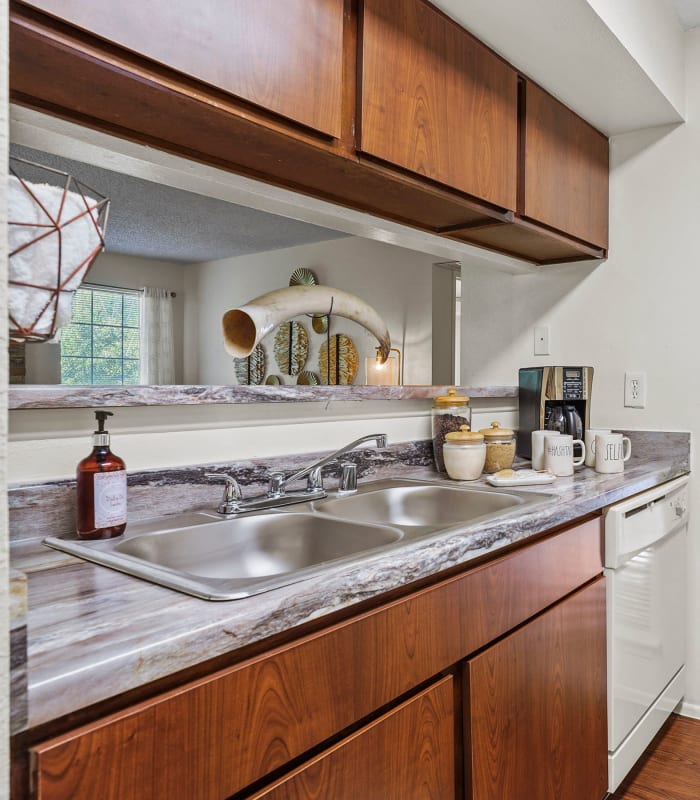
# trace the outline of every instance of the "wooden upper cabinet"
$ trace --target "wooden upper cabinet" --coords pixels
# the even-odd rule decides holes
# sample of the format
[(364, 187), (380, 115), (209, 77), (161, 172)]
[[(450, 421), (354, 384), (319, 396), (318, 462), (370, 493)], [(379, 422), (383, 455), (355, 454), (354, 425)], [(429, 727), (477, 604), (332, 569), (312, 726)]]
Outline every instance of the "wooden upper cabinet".
[(608, 247), (608, 211), (609, 145), (605, 137), (577, 115), (532, 82), (524, 81), (523, 129), (522, 207), (518, 209), (522, 216), (604, 249)]
[(422, 0), (363, 0), (360, 36), (360, 151), (428, 178), (504, 209), (515, 210), (517, 173), (517, 75), (513, 69), (451, 20)]
[(340, 136), (341, 116), (344, 0), (238, 0), (127, 0), (97, 3), (80, 0), (28, 0), (26, 4), (118, 45), (331, 137)]

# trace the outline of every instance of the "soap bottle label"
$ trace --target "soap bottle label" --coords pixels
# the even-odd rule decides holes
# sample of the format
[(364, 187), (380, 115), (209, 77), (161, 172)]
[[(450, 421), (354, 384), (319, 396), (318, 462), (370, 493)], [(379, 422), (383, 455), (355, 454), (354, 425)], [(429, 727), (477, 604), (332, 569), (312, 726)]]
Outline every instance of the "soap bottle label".
[(126, 522), (127, 514), (127, 478), (125, 470), (94, 473), (94, 527), (98, 529), (122, 524)]

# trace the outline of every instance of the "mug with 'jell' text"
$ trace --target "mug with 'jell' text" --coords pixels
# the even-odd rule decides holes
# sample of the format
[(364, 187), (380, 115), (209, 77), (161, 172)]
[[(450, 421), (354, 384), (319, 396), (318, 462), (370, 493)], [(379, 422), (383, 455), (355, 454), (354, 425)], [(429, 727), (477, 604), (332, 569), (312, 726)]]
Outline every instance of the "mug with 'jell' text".
[(595, 464), (595, 471), (601, 473), (620, 473), (624, 471), (624, 464), (631, 456), (631, 440), (620, 433), (600, 433), (595, 436), (594, 442)]

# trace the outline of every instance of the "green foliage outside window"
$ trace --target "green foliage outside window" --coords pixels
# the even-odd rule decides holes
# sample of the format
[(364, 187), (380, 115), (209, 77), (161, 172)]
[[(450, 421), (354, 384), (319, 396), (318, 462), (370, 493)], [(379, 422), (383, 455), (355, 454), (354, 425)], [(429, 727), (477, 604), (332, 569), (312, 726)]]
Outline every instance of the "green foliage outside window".
[(135, 293), (85, 287), (81, 287), (76, 293), (73, 302), (71, 324), (61, 331), (61, 383), (71, 385), (103, 385), (138, 384), (140, 380), (140, 295)]

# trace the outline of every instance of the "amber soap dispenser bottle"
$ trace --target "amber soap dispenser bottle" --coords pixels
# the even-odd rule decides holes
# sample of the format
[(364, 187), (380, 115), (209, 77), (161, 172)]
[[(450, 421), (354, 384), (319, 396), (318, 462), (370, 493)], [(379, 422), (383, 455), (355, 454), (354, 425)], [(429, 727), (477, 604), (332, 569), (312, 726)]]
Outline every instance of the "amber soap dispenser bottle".
[(126, 528), (127, 510), (127, 475), (125, 462), (110, 451), (110, 433), (104, 429), (106, 418), (114, 414), (106, 411), (95, 411), (99, 429), (93, 433), (93, 452), (79, 463), (77, 469), (77, 534), (80, 539), (105, 539), (122, 535)]

